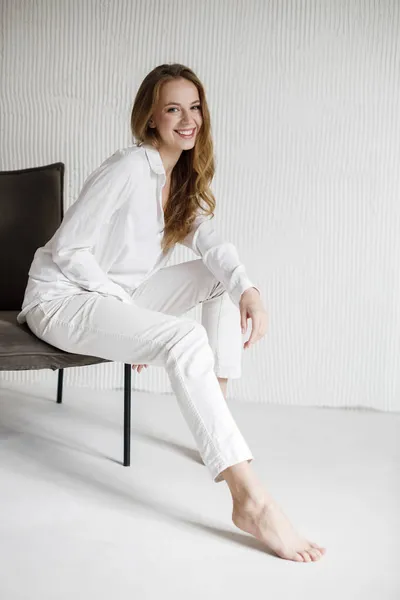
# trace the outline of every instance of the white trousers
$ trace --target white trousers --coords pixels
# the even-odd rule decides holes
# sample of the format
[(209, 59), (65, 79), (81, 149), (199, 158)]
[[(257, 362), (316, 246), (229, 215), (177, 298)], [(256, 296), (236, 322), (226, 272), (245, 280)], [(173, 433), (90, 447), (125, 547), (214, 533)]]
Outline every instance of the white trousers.
[[(208, 468), (214, 482), (222, 481), (220, 473), (228, 467), (244, 461), (252, 462), (253, 457), (228, 408), (217, 378), (237, 378), (241, 377), (242, 339), (239, 309), (231, 300), (224, 287), (205, 266), (200, 258), (161, 269), (146, 280), (133, 292), (131, 305), (95, 292), (86, 292), (43, 302), (29, 311), (26, 316), (28, 326), (36, 336), (52, 345), (68, 352), (95, 356), (113, 361), (134, 364), (147, 364), (165, 368), (182, 413), (191, 431), (204, 463)], [(202, 302), (202, 323), (181, 315)]]

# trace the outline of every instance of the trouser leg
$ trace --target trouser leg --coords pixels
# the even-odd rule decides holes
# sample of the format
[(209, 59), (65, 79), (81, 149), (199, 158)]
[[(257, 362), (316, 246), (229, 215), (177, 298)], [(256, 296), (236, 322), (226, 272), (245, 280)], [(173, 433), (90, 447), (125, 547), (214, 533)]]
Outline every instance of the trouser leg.
[(223, 286), (211, 273), (200, 259), (196, 259), (161, 269), (137, 288), (131, 297), (136, 305), (176, 316), (180, 316), (200, 303), (202, 308), (201, 322), (207, 332), (208, 340), (214, 356), (215, 363), (214, 370), (217, 377), (233, 379), (241, 377), (241, 368), (243, 345), (240, 322), (240, 312), (238, 308), (231, 300)]
[(215, 360), (205, 327), (196, 321), (142, 307), (136, 302), (134, 293), (132, 305), (124, 304), (113, 298), (93, 293), (84, 293), (67, 298), (43, 303), (28, 313), (27, 324), (37, 336), (51, 344), (69, 352), (98, 356), (111, 360), (134, 364), (144, 363), (165, 368), (182, 413), (193, 435), (202, 458), (215, 482), (221, 481), (221, 472), (228, 467), (246, 460), (251, 461), (253, 457), (230, 412), (222, 394), (215, 372)]

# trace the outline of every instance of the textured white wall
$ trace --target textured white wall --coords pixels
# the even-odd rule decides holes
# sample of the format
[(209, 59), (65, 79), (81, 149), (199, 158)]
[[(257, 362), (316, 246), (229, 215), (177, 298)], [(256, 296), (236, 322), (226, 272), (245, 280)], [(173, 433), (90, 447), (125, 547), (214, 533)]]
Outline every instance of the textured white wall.
[[(400, 240), (399, 169), (400, 141), (399, 94), (400, 75), (399, 4), (396, 0), (287, 1), (235, 0), (2, 0), (0, 39), (0, 169), (15, 169), (62, 161), (66, 164), (66, 206), (75, 200), (86, 176), (117, 148), (130, 144), (129, 115), (138, 84), (151, 69), (162, 62), (181, 62), (193, 68), (205, 84), (212, 117), (217, 166), (213, 189), (217, 199), (217, 218), (222, 232), (235, 243), (251, 277), (262, 288), (270, 326), (264, 339), (243, 355), (243, 379), (231, 383), (230, 394), (246, 401), (322, 406), (372, 407), (383, 410), (400, 410)], [(66, 383), (108, 388), (122, 386), (122, 365), (109, 364), (66, 371)], [(134, 386), (151, 391), (171, 391), (164, 370), (151, 368), (145, 373), (134, 375)], [(1, 374), (3, 384), (26, 381), (55, 385), (54, 372)], [(194, 258), (184, 247), (176, 251), (171, 264)]]

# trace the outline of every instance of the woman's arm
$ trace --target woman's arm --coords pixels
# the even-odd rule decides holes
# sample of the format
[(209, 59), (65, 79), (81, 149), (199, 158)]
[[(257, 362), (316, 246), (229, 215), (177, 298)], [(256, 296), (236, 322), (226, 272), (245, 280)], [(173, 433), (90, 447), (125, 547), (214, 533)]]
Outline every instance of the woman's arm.
[(202, 215), (198, 215), (195, 220), (191, 231), (181, 243), (183, 245), (191, 249), (196, 255), (200, 256), (207, 267), (214, 275), (218, 281), (222, 282), (230, 297), (235, 304), (239, 306), (241, 295), (248, 289), (254, 287), (261, 294), (260, 290), (255, 286), (247, 276), (244, 265), (240, 261), (236, 248), (232, 243), (223, 240), (215, 229), (212, 218)]
[[(110, 220), (115, 211), (119, 209), (132, 191), (132, 161), (128, 158), (115, 154), (109, 158), (87, 178), (77, 200), (68, 210), (59, 228), (53, 237), (51, 246), (53, 260), (68, 279), (86, 290), (112, 295), (124, 302), (130, 303), (131, 299), (129, 295), (121, 286), (110, 280), (93, 255), (92, 250), (98, 242), (99, 233), (102, 226)], [(110, 244), (110, 240), (104, 239), (99, 243)]]

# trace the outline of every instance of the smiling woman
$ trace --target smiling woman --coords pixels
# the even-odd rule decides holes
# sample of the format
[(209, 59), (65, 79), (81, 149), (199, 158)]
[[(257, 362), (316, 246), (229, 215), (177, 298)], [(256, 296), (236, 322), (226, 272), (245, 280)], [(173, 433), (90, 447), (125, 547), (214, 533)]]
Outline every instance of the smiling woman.
[[(258, 480), (250, 465), (253, 456), (225, 401), (227, 380), (241, 377), (242, 345), (241, 330), (246, 331), (248, 318), (252, 323), (251, 335), (244, 345), (245, 350), (265, 335), (267, 319), (260, 292), (249, 278), (234, 245), (221, 237), (213, 226), (215, 199), (209, 187), (214, 175), (214, 159), (209, 112), (203, 86), (192, 70), (180, 64), (162, 64), (148, 74), (137, 92), (131, 115), (131, 129), (136, 140), (134, 144), (117, 150), (87, 177), (78, 198), (68, 210), (58, 230), (45, 246), (37, 250), (31, 266), (19, 322), (26, 321), (33, 333), (46, 342), (65, 351), (130, 364), (144, 364), (165, 368), (180, 408), (213, 481), (227, 483), (233, 499), (233, 522), (240, 528), (258, 538), (281, 557), (296, 561), (318, 560), (325, 550), (298, 535)], [(199, 258), (184, 263), (165, 266), (177, 242), (191, 249)], [(181, 316), (197, 305), (202, 307), (202, 323)]]

